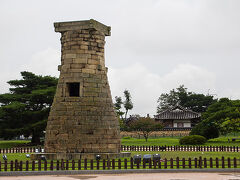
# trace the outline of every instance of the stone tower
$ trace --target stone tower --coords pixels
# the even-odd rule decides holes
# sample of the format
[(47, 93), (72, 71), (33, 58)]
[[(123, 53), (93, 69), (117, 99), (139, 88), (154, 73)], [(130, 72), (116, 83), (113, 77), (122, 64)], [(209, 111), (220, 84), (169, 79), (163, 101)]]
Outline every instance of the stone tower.
[(104, 52), (105, 36), (110, 36), (110, 27), (91, 19), (85, 21), (63, 22), (54, 23), (55, 31), (61, 33), (61, 64), (59, 67), (60, 75), (56, 92), (49, 116), (47, 124), (44, 149), (48, 159), (80, 159), (88, 158), (93, 159), (98, 153), (104, 158), (118, 157), (120, 150), (120, 140), (119, 123), (114, 111), (109, 84), (107, 77), (107, 69), (105, 66)]

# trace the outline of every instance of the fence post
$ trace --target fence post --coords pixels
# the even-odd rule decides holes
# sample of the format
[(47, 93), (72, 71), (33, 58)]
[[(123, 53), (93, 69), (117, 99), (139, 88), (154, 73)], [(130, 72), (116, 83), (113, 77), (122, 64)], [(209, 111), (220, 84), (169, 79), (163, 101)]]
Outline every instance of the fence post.
[(131, 168), (132, 170), (133, 168), (133, 160), (132, 156), (130, 160)]
[(127, 159), (124, 159), (124, 168), (127, 169)]
[(78, 170), (81, 170), (81, 159), (79, 159), (78, 162)]
[(121, 169), (121, 159), (118, 159), (118, 169)]
[(112, 159), (112, 169), (115, 169), (115, 159)]
[(13, 161), (10, 161), (10, 171), (13, 171)]
[(179, 170), (179, 157), (177, 157), (176, 160), (176, 166)]
[(194, 158), (195, 168), (199, 167), (198, 166), (198, 163), (197, 158)]
[(92, 171), (93, 169), (93, 160), (90, 161), (90, 167)]
[(164, 168), (167, 169), (167, 158), (165, 158), (164, 164)]
[(143, 160), (143, 167), (145, 170), (146, 167), (146, 163), (144, 158)]
[(188, 160), (188, 167), (191, 168), (192, 168), (191, 163), (192, 161), (190, 157)]
[(84, 169), (87, 170), (87, 159), (84, 159)]
[(76, 161), (72, 160), (72, 170), (75, 170), (75, 162)]
[(47, 171), (47, 165), (48, 163), (46, 159), (44, 162), (44, 171)]
[(99, 170), (99, 160), (97, 160), (97, 170)]
[(51, 160), (50, 165), (50, 170), (53, 171), (53, 160)]
[(109, 168), (110, 170), (111, 164), (111, 162), (109, 158), (107, 161), (108, 170)]
[(103, 170), (105, 170), (105, 163), (106, 165), (105, 160), (104, 158), (102, 163), (103, 165)]
[(216, 160), (216, 168), (219, 168), (219, 161), (217, 157)]
[(156, 170), (156, 166), (157, 162), (155, 158), (153, 161), (154, 170), (155, 168)]
[(18, 171), (18, 160), (15, 160), (15, 171)]
[(32, 171), (35, 171), (35, 161), (33, 159), (32, 164)]
[(64, 161), (65, 160), (61, 159), (61, 170), (64, 170), (65, 169), (64, 165)]
[(137, 160), (137, 169), (141, 168), (140, 167), (139, 164), (140, 164), (139, 160)]
[(7, 165), (8, 165), (7, 161), (4, 161), (4, 171), (7, 171)]
[(59, 160), (57, 160), (56, 170), (59, 170), (59, 164), (60, 164)]
[(211, 156), (210, 159), (210, 168), (213, 168), (213, 160)]
[(223, 156), (222, 157), (222, 168), (225, 168), (225, 160)]
[(69, 160), (66, 160), (66, 170), (69, 170)]
[(185, 168), (185, 158), (182, 158), (182, 167)]
[(237, 161), (236, 156), (233, 160), (234, 164), (234, 168), (237, 168)]
[(152, 161), (153, 160), (149, 159), (149, 168), (152, 169)]
[(159, 158), (158, 163), (158, 168), (161, 169), (161, 160)]
[(23, 167), (23, 163), (24, 162), (20, 161), (19, 168), (20, 171), (22, 171)]
[(38, 160), (38, 171), (41, 171), (41, 160)]
[(207, 160), (208, 159), (204, 158), (204, 168), (207, 168)]
[(29, 161), (27, 159), (26, 164), (26, 169), (24, 170), (28, 171), (29, 169)]
[(173, 168), (173, 158), (170, 158), (170, 168)]
[(200, 155), (199, 160), (199, 168), (202, 168), (202, 157)]
[(228, 158), (228, 168), (231, 168), (231, 160), (232, 159)]

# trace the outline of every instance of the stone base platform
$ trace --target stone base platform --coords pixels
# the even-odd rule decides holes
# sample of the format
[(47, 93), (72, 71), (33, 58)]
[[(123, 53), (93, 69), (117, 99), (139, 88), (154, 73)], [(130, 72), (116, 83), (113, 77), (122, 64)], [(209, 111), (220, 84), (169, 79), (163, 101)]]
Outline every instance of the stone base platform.
[(75, 159), (73, 160), (84, 159), (96, 159), (96, 155), (100, 155), (101, 157), (101, 159), (110, 159), (119, 158), (130, 157), (131, 155), (131, 153), (129, 152), (122, 152), (120, 153), (37, 153), (31, 154), (31, 160), (36, 160), (41, 159), (42, 155), (43, 156), (48, 160), (59, 160), (63, 159), (66, 160), (70, 160)]

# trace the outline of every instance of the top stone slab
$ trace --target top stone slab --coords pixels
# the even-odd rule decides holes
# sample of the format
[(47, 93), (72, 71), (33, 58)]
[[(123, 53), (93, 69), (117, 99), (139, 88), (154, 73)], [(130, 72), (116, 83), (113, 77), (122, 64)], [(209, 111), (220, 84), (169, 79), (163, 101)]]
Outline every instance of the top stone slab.
[(104, 33), (106, 37), (111, 35), (111, 27), (109, 26), (107, 26), (95, 20), (91, 19), (90, 20), (78, 21), (60, 22), (54, 22), (55, 32), (61, 32), (77, 30), (88, 29), (94, 29)]

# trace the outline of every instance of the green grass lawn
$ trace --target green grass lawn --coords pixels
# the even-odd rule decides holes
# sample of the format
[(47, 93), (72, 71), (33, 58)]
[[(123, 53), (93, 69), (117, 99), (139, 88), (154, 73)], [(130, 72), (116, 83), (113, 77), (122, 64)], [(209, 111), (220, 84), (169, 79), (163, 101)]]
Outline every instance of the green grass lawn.
[(0, 148), (7, 148), (18, 147), (22, 144), (31, 142), (28, 140), (3, 140), (1, 141), (0, 142)]
[[(210, 157), (215, 158), (217, 157), (220, 158), (223, 156), (226, 158), (231, 157), (229, 158), (233, 158), (235, 157), (239, 159), (239, 152), (185, 152), (181, 151), (173, 152), (138, 152), (134, 151), (130, 153), (132, 157), (137, 154), (143, 155), (146, 154), (160, 154), (162, 159), (166, 158), (169, 159), (171, 158), (176, 159), (176, 157), (183, 158), (198, 158), (200, 157), (209, 159)], [(23, 161), (30, 160), (30, 158), (27, 158), (26, 155), (28, 153), (8, 153), (10, 154), (6, 154), (9, 162), (10, 161), (13, 160), (14, 162), (17, 158), (18, 161), (22, 160)], [(2, 157), (0, 157), (0, 161), (3, 161)], [(122, 159), (124, 159), (123, 157)]]
[[(143, 139), (131, 138), (127, 139), (123, 138), (122, 139), (121, 141), (122, 145), (126, 145), (131, 146), (131, 145), (140, 146), (154, 146), (154, 145), (158, 146), (162, 146), (166, 145), (169, 146), (180, 145), (179, 142), (180, 137), (161, 137), (159, 138), (149, 138), (147, 142)], [(232, 138), (237, 136), (230, 136), (226, 137), (222, 136), (221, 137), (213, 139), (211, 139), (204, 145), (207, 146), (240, 146), (240, 142), (239, 140), (234, 142), (231, 141)], [(1, 141), (0, 142), (0, 148), (5, 148), (20, 147), (21, 145), (22, 144), (31, 142), (28, 140), (3, 140)], [(228, 139), (230, 139), (230, 142), (228, 142)]]
[[(180, 145), (179, 143), (179, 139), (181, 138), (173, 137), (164, 137), (160, 138), (149, 138), (147, 142), (146, 143), (145, 139), (130, 138), (128, 139), (122, 138), (122, 145), (131, 146), (131, 145), (140, 146), (161, 146), (167, 145), (168, 146)], [(206, 144), (203, 145), (208, 146), (240, 146), (240, 142), (239, 140), (234, 142), (232, 141), (231, 141), (234, 136), (230, 136), (226, 137), (221, 136), (221, 137), (209, 140)], [(228, 142), (228, 139), (230, 139), (230, 142)]]

